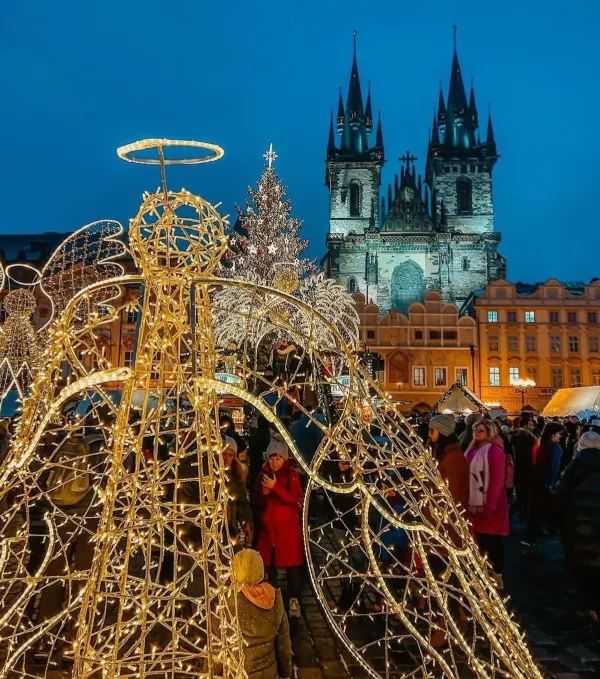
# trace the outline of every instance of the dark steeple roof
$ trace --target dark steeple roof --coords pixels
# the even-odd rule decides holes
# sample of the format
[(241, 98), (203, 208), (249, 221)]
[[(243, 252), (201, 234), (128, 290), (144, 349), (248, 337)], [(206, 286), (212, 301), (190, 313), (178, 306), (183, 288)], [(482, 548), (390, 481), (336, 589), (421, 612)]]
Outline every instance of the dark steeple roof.
[(328, 141), (328, 159), (369, 161), (374, 160), (380, 162), (384, 161), (383, 146), (383, 136), (380, 116), (377, 124), (375, 145), (370, 148), (369, 137), (373, 129), (372, 102), (370, 86), (366, 102), (366, 107), (364, 107), (357, 59), (356, 36), (356, 31), (353, 37), (353, 56), (347, 97), (345, 107), (340, 93), (338, 104), (337, 129), (341, 136), (341, 143), (338, 149)]
[(333, 119), (333, 113), (332, 111), (330, 118), (328, 141), (327, 151), (329, 152), (336, 149), (334, 130)]
[(367, 100), (365, 110), (365, 118), (367, 131), (371, 133), (373, 118), (372, 114), (371, 93), (370, 83), (369, 86)]
[(345, 118), (345, 114), (343, 101), (341, 89), (341, 85), (340, 87), (338, 102), (337, 125), (337, 130), (340, 134), (343, 130), (344, 122)]
[(447, 105), (448, 115), (455, 115), (464, 114), (467, 109), (467, 99), (457, 52), (456, 39), (456, 27), (454, 27), (454, 48)]
[(473, 79), (471, 82), (471, 87), (469, 103), (469, 117), (472, 122), (474, 130), (478, 128), (478, 116), (475, 98)]
[(378, 121), (376, 133), (376, 142), (375, 146), (378, 148), (383, 149), (383, 137), (382, 128), (381, 111), (379, 111), (378, 117)]
[(434, 113), (434, 123), (429, 144), (428, 159), (435, 158), (475, 158), (491, 160), (495, 160), (497, 155), (492, 132), (492, 142), (480, 143), (477, 133), (479, 126), (479, 122), (474, 87), (472, 83), (468, 102), (465, 89), (458, 55), (456, 39), (456, 27), (454, 27), (453, 53), (448, 96), (446, 101), (440, 88), (437, 117)]
[(494, 133), (492, 120), (491, 111), (490, 112), (488, 118), (487, 133), (487, 137), (486, 142), (489, 147), (494, 149), (494, 154), (495, 152), (496, 146)]

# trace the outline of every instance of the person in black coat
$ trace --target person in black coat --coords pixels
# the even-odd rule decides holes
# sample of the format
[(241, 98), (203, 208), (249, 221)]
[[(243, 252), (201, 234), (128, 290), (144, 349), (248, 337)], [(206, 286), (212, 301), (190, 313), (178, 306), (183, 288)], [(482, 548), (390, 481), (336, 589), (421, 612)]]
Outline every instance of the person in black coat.
[(600, 614), (600, 435), (594, 432), (586, 432), (579, 440), (575, 457), (565, 470), (556, 487), (555, 493), (561, 518), (563, 543), (568, 564), (574, 575), (579, 593), (591, 620), (598, 622)]
[(513, 430), (510, 439), (510, 447), (515, 467), (515, 477), (514, 482), (516, 499), (515, 508), (525, 518), (528, 514), (532, 488), (533, 470), (533, 449), (536, 442), (536, 438), (532, 430), (534, 424), (527, 414), (520, 418), (518, 427)]

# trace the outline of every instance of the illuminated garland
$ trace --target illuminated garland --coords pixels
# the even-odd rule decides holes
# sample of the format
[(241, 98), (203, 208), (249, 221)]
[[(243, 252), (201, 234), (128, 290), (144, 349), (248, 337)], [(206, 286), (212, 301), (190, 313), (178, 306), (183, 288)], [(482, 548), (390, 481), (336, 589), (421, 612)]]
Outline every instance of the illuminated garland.
[[(223, 220), (209, 203), (185, 191), (168, 192), (165, 185), (156, 194), (147, 194), (130, 228), (130, 249), (142, 276), (123, 276), (89, 286), (75, 296), (53, 329), (45, 364), (37, 376), (0, 480), (0, 679), (43, 677), (72, 657), (72, 679), (120, 679), (138, 677), (243, 677), (242, 647), (230, 570), (232, 551), (227, 528), (227, 505), (218, 421), (218, 396), (226, 385), (217, 379), (217, 365), (226, 359), (238, 380), (225, 388), (264, 416), (281, 435), (308, 476), (303, 522), (306, 551), (313, 588), (337, 636), (373, 677), (491, 677), (541, 679), (522, 636), (495, 589), (489, 570), (432, 459), (408, 424), (365, 373), (351, 347), (328, 317), (291, 295), (244, 280), (224, 280), (213, 275), (226, 248)], [(288, 314), (270, 316), (274, 332), (292, 332), (314, 367), (311, 378), (297, 372), (284, 383), (259, 373), (245, 351), (233, 357), (215, 345), (214, 304), (223, 289), (252, 297), (258, 311), (275, 300), (305, 318), (305, 325), (291, 327)], [(348, 379), (335, 426), (310, 417), (312, 425), (323, 430), (323, 440), (310, 464), (301, 457), (277, 414), (280, 401), (289, 402), (296, 388), (318, 391), (328, 386), (322, 376), (332, 356), (347, 365)], [(118, 319), (126, 303), (126, 287), (140, 287), (138, 352), (131, 370), (114, 368), (97, 346), (97, 333)], [(391, 546), (390, 530), (407, 542), (404, 550)], [(230, 308), (227, 313), (252, 319), (248, 309)], [(238, 337), (242, 346), (249, 342), (248, 333)], [(31, 562), (33, 552), (41, 552), (36, 564)], [(441, 632), (445, 646), (435, 643)]]

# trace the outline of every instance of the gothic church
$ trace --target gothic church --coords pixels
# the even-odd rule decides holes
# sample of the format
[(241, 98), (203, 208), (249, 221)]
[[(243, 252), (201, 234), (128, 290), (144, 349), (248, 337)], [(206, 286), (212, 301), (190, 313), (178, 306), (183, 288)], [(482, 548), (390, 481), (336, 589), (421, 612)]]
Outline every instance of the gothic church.
[(392, 308), (404, 312), (412, 302), (423, 301), (425, 289), (439, 290), (444, 300), (461, 305), (473, 290), (485, 287), (489, 281), (505, 277), (505, 260), (496, 252), (501, 236), (494, 229), (494, 214), (492, 198), (492, 172), (498, 156), (490, 116), (484, 143), (478, 137), (479, 122), (473, 87), (467, 100), (455, 43), (447, 100), (441, 90), (427, 150), (425, 181), (416, 174), (414, 157), (408, 152), (402, 156), (400, 178), (396, 175), (393, 187), (388, 185), (387, 198), (380, 196), (381, 173), (385, 158), (382, 125), (379, 117), (372, 146), (373, 120), (370, 90), (364, 106), (358, 71), (355, 40), (348, 95), (345, 106), (340, 92), (336, 125), (341, 140), (337, 143), (333, 118), (330, 122), (326, 166), (326, 184), (330, 193), (330, 216), (326, 255), (322, 263), (326, 273), (353, 292), (363, 292), (368, 302), (377, 303), (382, 313)]

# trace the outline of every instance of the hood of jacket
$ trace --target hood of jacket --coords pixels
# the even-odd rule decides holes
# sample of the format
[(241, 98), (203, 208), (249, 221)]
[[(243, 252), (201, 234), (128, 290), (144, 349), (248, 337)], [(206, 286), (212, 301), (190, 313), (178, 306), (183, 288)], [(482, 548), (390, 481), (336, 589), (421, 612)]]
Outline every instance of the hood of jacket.
[(242, 588), (241, 592), (247, 600), (259, 608), (266, 610), (271, 610), (275, 604), (276, 592), (275, 588), (269, 582), (263, 582), (256, 585), (246, 585)]

